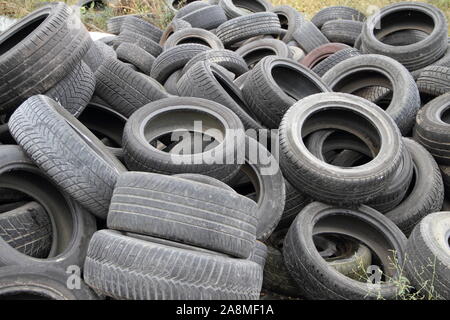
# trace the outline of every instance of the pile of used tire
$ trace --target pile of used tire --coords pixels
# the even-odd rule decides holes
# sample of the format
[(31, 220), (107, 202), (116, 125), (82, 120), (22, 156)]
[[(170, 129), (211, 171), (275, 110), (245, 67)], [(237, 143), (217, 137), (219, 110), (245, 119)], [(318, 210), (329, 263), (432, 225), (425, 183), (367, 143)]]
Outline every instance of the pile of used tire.
[(144, 15), (117, 16), (108, 21), (109, 36), (94, 42), (74, 11), (62, 2), (41, 7), (0, 34), (0, 295), (11, 298), (41, 296), (56, 299), (255, 299), (277, 297), (312, 299), (394, 299), (404, 297), (450, 299), (450, 212), (444, 210), (444, 193), (450, 200), (450, 49), (445, 14), (432, 5), (416, 2), (390, 4), (371, 18), (350, 7), (331, 7), (321, 10), (310, 21), (290, 6), (274, 7), (264, 0), (192, 1), (175, 10), (175, 17), (164, 31), (149, 22)]

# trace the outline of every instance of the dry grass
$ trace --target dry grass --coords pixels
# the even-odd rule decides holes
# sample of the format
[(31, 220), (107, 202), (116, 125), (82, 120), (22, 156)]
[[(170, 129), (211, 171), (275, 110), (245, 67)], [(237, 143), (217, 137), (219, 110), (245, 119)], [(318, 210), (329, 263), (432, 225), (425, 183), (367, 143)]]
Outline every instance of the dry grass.
[[(96, 31), (105, 30), (107, 19), (112, 16), (124, 14), (151, 13), (154, 15), (153, 22), (163, 28), (173, 17), (165, 5), (165, 0), (118, 0), (115, 4), (105, 10), (99, 10), (91, 9), (83, 11), (83, 20), (88, 26), (88, 28)], [(344, 5), (356, 8), (366, 14), (374, 13), (376, 9), (399, 1), (395, 0), (271, 0), (274, 5), (288, 4), (295, 8), (310, 18), (322, 8), (335, 5)], [(18, 18), (27, 14), (43, 3), (52, 1), (44, 0), (0, 0), (0, 15), (7, 15)], [(421, 1), (432, 4), (443, 10), (450, 22), (450, 0), (423, 0)], [(65, 0), (66, 3), (73, 5), (77, 3), (77, 0)]]

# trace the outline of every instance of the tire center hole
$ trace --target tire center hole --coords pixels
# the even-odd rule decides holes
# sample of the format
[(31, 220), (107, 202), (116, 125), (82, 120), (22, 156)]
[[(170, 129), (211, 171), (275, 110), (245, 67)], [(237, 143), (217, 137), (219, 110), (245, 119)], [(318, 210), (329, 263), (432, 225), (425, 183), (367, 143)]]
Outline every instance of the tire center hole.
[(382, 28), (374, 28), (373, 32), (375, 37), (382, 42), (386, 41), (386, 37), (400, 31), (411, 30), (416, 30), (421, 31), (427, 34), (431, 34), (433, 32), (435, 25), (433, 19), (428, 15), (420, 11), (416, 10), (400, 10), (402, 11), (393, 12), (384, 16), (379, 20), (379, 24)]
[(143, 128), (143, 136), (150, 146), (164, 152), (176, 154), (199, 154), (213, 149), (223, 142), (226, 129), (220, 120), (207, 113), (200, 110), (190, 109), (182, 109), (180, 110), (174, 110), (160, 113), (146, 122)]

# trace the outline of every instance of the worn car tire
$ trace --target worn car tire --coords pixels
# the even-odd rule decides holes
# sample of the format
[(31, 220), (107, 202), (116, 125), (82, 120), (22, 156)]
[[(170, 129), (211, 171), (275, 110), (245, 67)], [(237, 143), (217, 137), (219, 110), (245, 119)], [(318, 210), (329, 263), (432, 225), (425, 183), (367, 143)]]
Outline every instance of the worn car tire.
[(242, 258), (248, 258), (254, 245), (257, 221), (257, 207), (255, 202), (232, 191), (177, 177), (151, 173), (131, 172), (120, 176), (115, 187), (107, 220), (108, 228), (113, 229), (147, 235), (192, 245)]
[(71, 72), (81, 60), (93, 42), (84, 26), (72, 10), (65, 3), (58, 3), (54, 5), (47, 5), (42, 7), (20, 20), (0, 35), (0, 49), (2, 53), (0, 60), (0, 112), (6, 112), (10, 113), (29, 97), (46, 92), (54, 86)]
[(151, 77), (155, 79), (161, 83), (164, 83), (171, 74), (178, 69), (182, 69), (189, 60), (194, 57), (201, 52), (208, 51), (210, 48), (206, 46), (198, 44), (180, 44), (165, 51), (154, 61), (150, 75)]
[[(258, 299), (262, 281), (262, 269), (257, 263), (243, 259), (235, 259), (203, 252), (194, 248), (186, 249), (172, 245), (148, 241), (123, 235), (116, 231), (102, 230), (95, 234), (90, 244), (85, 265), (84, 278), (87, 284), (100, 293), (119, 299), (150, 300), (172, 300), (201, 299), (205, 300), (226, 299)], [(129, 252), (137, 252), (136, 256), (130, 255)]]
[(99, 68), (95, 74), (97, 80), (96, 93), (118, 112), (127, 117), (146, 104), (153, 101), (165, 98), (168, 96), (166, 92), (146, 78), (146, 76), (129, 68), (120, 61), (111, 59), (107, 61)]
[[(391, 221), (375, 210), (363, 205), (357, 209), (346, 209), (334, 207), (316, 202), (304, 208), (290, 228), (284, 241), (283, 256), (287, 268), (299, 287), (299, 292), (306, 297), (312, 299), (376, 299), (380, 297), (387, 299), (394, 299), (399, 291), (395, 279), (399, 279), (399, 271), (392, 265), (392, 261), (398, 261), (401, 266), (405, 260), (406, 237)], [(343, 275), (329, 266), (327, 262), (321, 257), (313, 242), (313, 229), (325, 227), (328, 233), (336, 233), (349, 236), (364, 243), (378, 256), (384, 275), (394, 280), (390, 282), (375, 284), (356, 281)]]
[[(125, 158), (127, 165), (131, 170), (155, 172), (165, 174), (188, 173), (196, 173), (208, 175), (223, 181), (226, 181), (239, 171), (240, 163), (228, 164), (227, 159), (235, 159), (237, 148), (241, 148), (245, 144), (244, 128), (238, 116), (224, 106), (212, 101), (198, 98), (180, 97), (173, 97), (151, 103), (141, 108), (130, 117), (125, 127), (123, 139), (123, 147), (125, 151)], [(194, 154), (178, 154), (160, 151), (148, 142), (159, 138), (161, 134), (181, 128), (188, 131), (194, 126), (193, 117), (198, 120), (200, 114), (207, 119), (208, 123), (222, 131), (223, 137), (216, 136), (215, 139), (223, 139), (222, 143), (206, 151)], [(221, 152), (223, 158), (215, 162), (214, 154)], [(161, 117), (174, 120), (170, 122), (161, 122)], [(145, 127), (147, 132), (142, 132), (140, 128)], [(161, 125), (153, 126), (155, 120)], [(180, 113), (182, 117), (174, 117)], [(164, 129), (165, 124), (169, 129)]]
[[(103, 145), (92, 133), (67, 111), (50, 98), (40, 95), (30, 98), (18, 108), (11, 117), (8, 124), (12, 135), (34, 162), (61, 188), (94, 214), (101, 218), (105, 218), (115, 182), (119, 173), (127, 170), (112, 154), (105, 149)], [(48, 130), (50, 126), (52, 130)]]
[(317, 75), (305, 67), (300, 65), (289, 59), (278, 58), (273, 56), (269, 56), (264, 58), (249, 72), (244, 84), (242, 91), (245, 100), (255, 116), (267, 127), (273, 129), (277, 129), (284, 114), (295, 102), (309, 95), (322, 92), (329, 92), (328, 88)]
[[(448, 45), (448, 30), (445, 15), (441, 10), (430, 4), (413, 2), (401, 2), (389, 5), (383, 8), (376, 14), (368, 18), (363, 27), (361, 38), (361, 48), (364, 53), (371, 53), (384, 55), (392, 58), (398, 61), (411, 71), (418, 70), (431, 64), (442, 57), (446, 52)], [(393, 33), (409, 29), (419, 30), (430, 34), (425, 39), (419, 42), (403, 46), (392, 46), (384, 43), (383, 39)], [(382, 28), (375, 28), (380, 25)]]
[[(280, 164), (286, 179), (295, 187), (317, 200), (340, 205), (345, 205), (363, 203), (368, 201), (381, 193), (395, 173), (399, 165), (403, 146), (399, 131), (392, 119), (383, 111), (365, 99), (347, 94), (337, 93), (320, 93), (305, 98), (299, 101), (290, 108), (284, 116), (280, 128)], [(374, 160), (362, 166), (354, 168), (340, 168), (321, 161), (310, 153), (302, 140), (311, 133), (318, 130), (331, 128), (342, 130), (353, 134), (364, 141), (366, 145), (375, 147), (379, 151)], [(327, 109), (332, 105), (334, 109)]]

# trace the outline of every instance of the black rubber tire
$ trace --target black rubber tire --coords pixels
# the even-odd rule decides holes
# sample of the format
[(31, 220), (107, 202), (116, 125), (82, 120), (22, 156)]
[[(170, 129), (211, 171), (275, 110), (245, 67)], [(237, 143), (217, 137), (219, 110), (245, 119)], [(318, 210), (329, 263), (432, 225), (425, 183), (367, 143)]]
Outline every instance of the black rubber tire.
[(343, 20), (336, 20), (332, 21), (328, 21), (322, 26), (321, 31), (327, 38), (331, 42), (344, 43), (349, 45), (354, 46), (356, 40), (362, 32), (363, 23), (359, 21)]
[(73, 70), (93, 43), (87, 30), (72, 10), (63, 2), (42, 7), (20, 20), (0, 35), (0, 50), (2, 54), (0, 60), (0, 112), (11, 112), (19, 106), (21, 102), (34, 95), (46, 92), (60, 81)]
[(174, 33), (180, 30), (187, 28), (192, 28), (191, 24), (189, 22), (179, 19), (174, 18), (168, 26), (167, 26), (162, 35), (159, 43), (162, 47), (170, 36)]
[[(258, 207), (257, 214), (257, 225), (256, 238), (261, 241), (265, 241), (270, 236), (277, 226), (284, 211), (286, 195), (286, 191), (284, 179), (279, 168), (278, 162), (272, 154), (261, 144), (253, 138), (246, 136), (245, 157), (245, 164), (242, 164), (241, 171), (256, 191), (255, 201)], [(229, 184), (233, 186), (236, 182), (232, 180)]]
[(65, 268), (74, 265), (82, 268), (90, 238), (97, 229), (95, 219), (78, 204), (55, 186), (43, 172), (36, 167), (19, 146), (3, 145), (0, 149), (2, 155), (0, 163), (0, 188), (17, 191), (25, 194), (43, 206), (51, 221), (52, 243), (47, 259), (39, 259), (24, 254), (16, 250), (0, 237), (0, 266), (12, 265), (17, 266), (34, 265), (35, 269), (39, 265), (46, 268), (51, 267)]
[(82, 61), (74, 68), (74, 70), (70, 73), (51, 89), (44, 94), (59, 103), (74, 116), (78, 117), (84, 109), (91, 99), (95, 90), (96, 81), (93, 73), (89, 67)]
[(268, 128), (273, 129), (277, 129), (285, 112), (297, 101), (312, 94), (323, 92), (329, 92), (328, 88), (317, 75), (305, 67), (300, 65), (289, 59), (278, 58), (273, 56), (269, 56), (262, 59), (249, 73), (246, 79), (242, 90), (243, 96), (253, 114)]
[(340, 20), (360, 21), (363, 22), (366, 18), (364, 14), (356, 9), (346, 6), (331, 6), (321, 10), (314, 15), (311, 21), (316, 27), (321, 28), (325, 23), (329, 21)]
[(255, 120), (253, 115), (250, 111), (243, 99), (241, 91), (226, 76), (216, 65), (206, 62), (198, 62), (192, 67), (178, 80), (177, 85), (178, 93), (182, 96), (195, 97), (207, 99), (219, 103), (233, 111), (240, 119), (246, 129), (253, 129), (258, 130), (263, 127)]
[(225, 13), (221, 7), (217, 5), (212, 5), (202, 8), (200, 8), (185, 15), (181, 19), (190, 23), (192, 27), (197, 28), (208, 30), (211, 30), (216, 28), (227, 21), (227, 17), (226, 17)]
[(122, 43), (131, 43), (136, 45), (140, 47), (146, 51), (150, 54), (155, 57), (159, 56), (163, 52), (162, 48), (159, 44), (151, 39), (141, 35), (128, 30), (124, 30), (118, 35), (115, 41), (115, 46), (114, 44), (115, 50)]
[(241, 56), (246, 62), (248, 67), (251, 69), (261, 60), (266, 56), (273, 55), (277, 56), (279, 58), (291, 58), (292, 56), (288, 46), (284, 42), (280, 40), (274, 39), (257, 39), (259, 40), (252, 41), (242, 46), (238, 49), (235, 52)]
[(177, 96), (180, 96), (180, 93), (178, 92), (177, 83), (180, 78), (181, 78), (182, 74), (182, 69), (178, 69), (170, 75), (164, 83), (164, 87), (169, 94)]
[(450, 165), (450, 148), (448, 143), (450, 138), (449, 128), (450, 128), (448, 113), (450, 106), (450, 92), (434, 99), (419, 110), (416, 119), (416, 123), (413, 134), (415, 140), (427, 149), (439, 164), (446, 165)]
[[(226, 159), (236, 159), (237, 150), (245, 144), (244, 129), (241, 121), (234, 113), (224, 106), (212, 101), (198, 98), (180, 97), (172, 97), (148, 104), (137, 111), (130, 117), (125, 127), (123, 139), (123, 145), (127, 166), (132, 170), (154, 172), (165, 174), (188, 173), (198, 173), (213, 177), (225, 182), (236, 174), (240, 168), (240, 164), (227, 164)], [(178, 154), (163, 152), (152, 146), (148, 142), (160, 137), (165, 125), (169, 126), (164, 133), (170, 132), (177, 128), (187, 130), (192, 127), (194, 114), (196, 121), (205, 116), (214, 126), (219, 125), (226, 130), (223, 134), (223, 142), (207, 151), (194, 154)], [(157, 123), (162, 124), (162, 129), (154, 126), (149, 127), (150, 123), (154, 121), (156, 116), (160, 117), (168, 117), (165, 124), (159, 119)], [(221, 152), (224, 158), (219, 161), (215, 161), (214, 154)], [(182, 118), (174, 117), (174, 112), (185, 112)], [(140, 130), (144, 127), (154, 130), (144, 133)], [(168, 119), (174, 119), (170, 123)], [(231, 134), (232, 130), (235, 134)]]
[(184, 16), (198, 9), (210, 6), (211, 5), (206, 2), (202, 1), (195, 1), (188, 3), (177, 11), (174, 17), (174, 19), (180, 19)]
[(307, 54), (316, 48), (329, 43), (328, 39), (323, 34), (312, 22), (305, 20), (300, 26), (300, 27), (295, 30), (293, 34), (293, 39), (297, 42), (299, 47)]
[[(321, 93), (302, 99), (292, 106), (285, 115), (280, 126), (280, 164), (286, 179), (296, 188), (317, 200), (340, 205), (354, 205), (366, 202), (380, 194), (391, 180), (399, 165), (403, 146), (400, 133), (392, 119), (383, 111), (365, 99), (347, 94), (337, 93)], [(355, 168), (340, 168), (319, 160), (309, 152), (302, 140), (314, 131), (334, 128), (354, 134), (368, 145), (378, 149), (378, 153), (374, 160), (362, 166)], [(333, 109), (327, 109), (332, 105)]]
[(437, 97), (446, 93), (450, 91), (450, 67), (438, 66), (430, 66), (423, 69), (420, 74), (416, 82), (420, 93), (428, 95), (433, 97)]
[(260, 12), (271, 11), (272, 7), (271, 3), (265, 0), (219, 0), (219, 4), (223, 9), (227, 17), (230, 19), (246, 15), (248, 15), (248, 11), (255, 13), (256, 12)]
[(172, 34), (166, 41), (164, 45), (164, 50), (171, 48), (179, 44), (186, 43), (196, 43), (205, 45), (209, 47), (214, 50), (224, 49), (223, 45), (221, 41), (217, 36), (210, 32), (206, 30), (197, 28), (186, 28)]
[(154, 61), (150, 75), (153, 78), (160, 82), (160, 83), (164, 83), (171, 74), (177, 70), (183, 68), (189, 60), (201, 52), (208, 51), (210, 48), (206, 46), (198, 44), (180, 44), (165, 51)]
[(262, 269), (264, 269), (267, 255), (267, 247), (264, 243), (260, 241), (256, 241), (252, 252), (248, 259), (249, 260), (254, 262), (261, 266)]
[(449, 245), (448, 241), (450, 233), (450, 211), (433, 213), (423, 218), (413, 231), (408, 241), (406, 251), (407, 257), (405, 267), (405, 272), (412, 284), (418, 292), (417, 293), (426, 299), (441, 300), (450, 300), (450, 274), (448, 271), (450, 267)]
[[(448, 32), (446, 19), (444, 14), (441, 10), (430, 4), (413, 2), (402, 2), (392, 4), (382, 8), (378, 13), (369, 17), (364, 25), (361, 37), (361, 48), (364, 53), (372, 53), (384, 55), (392, 58), (398, 61), (411, 71), (418, 70), (431, 64), (442, 57), (446, 52), (448, 45)], [(419, 42), (404, 46), (393, 46), (383, 43), (383, 38), (395, 32), (409, 29), (419, 30), (430, 34), (425, 39)], [(381, 28), (375, 29), (380, 24)]]
[(229, 47), (234, 44), (257, 36), (266, 35), (273, 35), (278, 36), (281, 32), (281, 26), (277, 14), (270, 12), (261, 12), (235, 18), (221, 24), (216, 30), (216, 34), (223, 43), (225, 47)]
[(33, 264), (21, 266), (10, 266), (0, 268), (0, 299), (4, 300), (97, 300), (101, 299), (84, 283), (80, 276), (79, 282), (80, 287), (76, 289), (69, 289), (68, 284), (70, 280), (69, 277), (76, 275), (68, 274), (63, 269), (50, 267), (44, 267)]
[(270, 11), (276, 13), (279, 19), (282, 29), (286, 30), (285, 34), (281, 40), (286, 43), (290, 42), (290, 41), (294, 40), (293, 35), (294, 31), (299, 28), (305, 19), (302, 14), (289, 5), (281, 5), (274, 8)]
[(183, 75), (188, 70), (195, 64), (200, 61), (206, 61), (217, 64), (223, 67), (229, 71), (235, 74), (236, 78), (243, 74), (249, 70), (247, 65), (244, 59), (239, 55), (235, 52), (230, 50), (224, 49), (219, 50), (212, 50), (204, 51), (191, 58), (188, 63), (184, 66), (183, 71)]
[(141, 18), (133, 15), (129, 15), (124, 17), (123, 21), (120, 28), (120, 34), (124, 31), (130, 31), (150, 39), (157, 43), (160, 41), (163, 31), (157, 27)]
[(149, 76), (152, 67), (155, 57), (143, 49), (138, 46), (131, 43), (121, 43), (116, 50), (117, 58), (121, 61), (133, 64), (139, 71)]
[(115, 110), (126, 117), (128, 117), (141, 107), (147, 103), (168, 97), (167, 93), (153, 83), (144, 75), (129, 68), (120, 61), (111, 59), (107, 61), (99, 68), (95, 74), (97, 81), (96, 90), (96, 94), (106, 101)]
[[(262, 280), (262, 268), (252, 260), (236, 259), (206, 253), (138, 239), (123, 235), (115, 231), (103, 230), (96, 233), (90, 243), (85, 265), (84, 278), (87, 284), (99, 292), (117, 299), (154, 300), (174, 300), (199, 299), (203, 300), (228, 299), (250, 299), (254, 300), (259, 298)], [(130, 255), (129, 252), (137, 252), (137, 256)]]
[(416, 85), (410, 73), (398, 62), (391, 58), (378, 55), (360, 55), (362, 56), (353, 57), (342, 62), (330, 69), (322, 78), (325, 83), (334, 91), (338, 92), (353, 93), (358, 90), (370, 86), (380, 86), (391, 89), (393, 93), (393, 97), (386, 111), (394, 120), (403, 135), (409, 133), (413, 126), (415, 117), (420, 107), (420, 96)]
[(92, 72), (95, 72), (106, 60), (111, 59), (116, 59), (117, 57), (116, 53), (112, 47), (97, 39), (93, 44), (83, 58), (83, 62), (90, 68)]
[(242, 258), (248, 258), (254, 246), (257, 221), (257, 207), (255, 202), (232, 191), (181, 178), (151, 173), (131, 172), (120, 176), (115, 187), (107, 220), (108, 228), (123, 231), (147, 235), (192, 245)]
[(406, 196), (398, 206), (384, 214), (390, 219), (407, 235), (409, 235), (417, 223), (427, 215), (441, 210), (444, 198), (444, 188), (442, 178), (437, 164), (427, 150), (411, 139), (404, 138), (404, 144), (408, 149), (413, 161), (414, 166), (413, 185), (409, 185), (409, 191)]
[[(126, 171), (125, 167), (116, 159), (90, 131), (68, 112), (54, 101), (45, 96), (40, 95), (30, 98), (13, 113), (8, 124), (12, 135), (34, 162), (60, 187), (99, 218), (106, 218), (113, 187), (119, 173)], [(49, 126), (54, 130), (48, 131)]]
[[(123, 130), (127, 120), (128, 119), (107, 105), (90, 102), (78, 119), (81, 123), (85, 126), (103, 142), (104, 139), (109, 143), (104, 145), (116, 156), (123, 154), (122, 145)], [(120, 156), (118, 160), (122, 160), (122, 156)]]
[(52, 228), (50, 219), (44, 208), (38, 202), (32, 201), (23, 204), (18, 203), (17, 207), (8, 209), (2, 209), (0, 213), (0, 237), (13, 248), (26, 255), (38, 258), (46, 258), (50, 252), (52, 241)]
[[(392, 265), (392, 261), (398, 261), (399, 265), (403, 265), (405, 258), (404, 252), (407, 240), (403, 233), (388, 219), (375, 210), (363, 205), (357, 209), (343, 209), (316, 202), (304, 208), (292, 225), (284, 241), (283, 256), (287, 268), (299, 287), (299, 292), (306, 297), (312, 299), (354, 299), (358, 300), (383, 298), (388, 299), (394, 299), (399, 291), (395, 282), (399, 276), (399, 271)], [(356, 281), (347, 277), (330, 267), (326, 261), (321, 257), (314, 244), (313, 239), (314, 229), (319, 229), (322, 225), (328, 233), (332, 233), (349, 236), (362, 242), (378, 256), (384, 275), (390, 278), (394, 278), (392, 282), (376, 284)]]
[(349, 49), (344, 49), (337, 52), (328, 57), (322, 61), (312, 68), (313, 71), (321, 77), (327, 72), (335, 66), (341, 62), (353, 57), (361, 55), (360, 51), (354, 48), (347, 48)]

